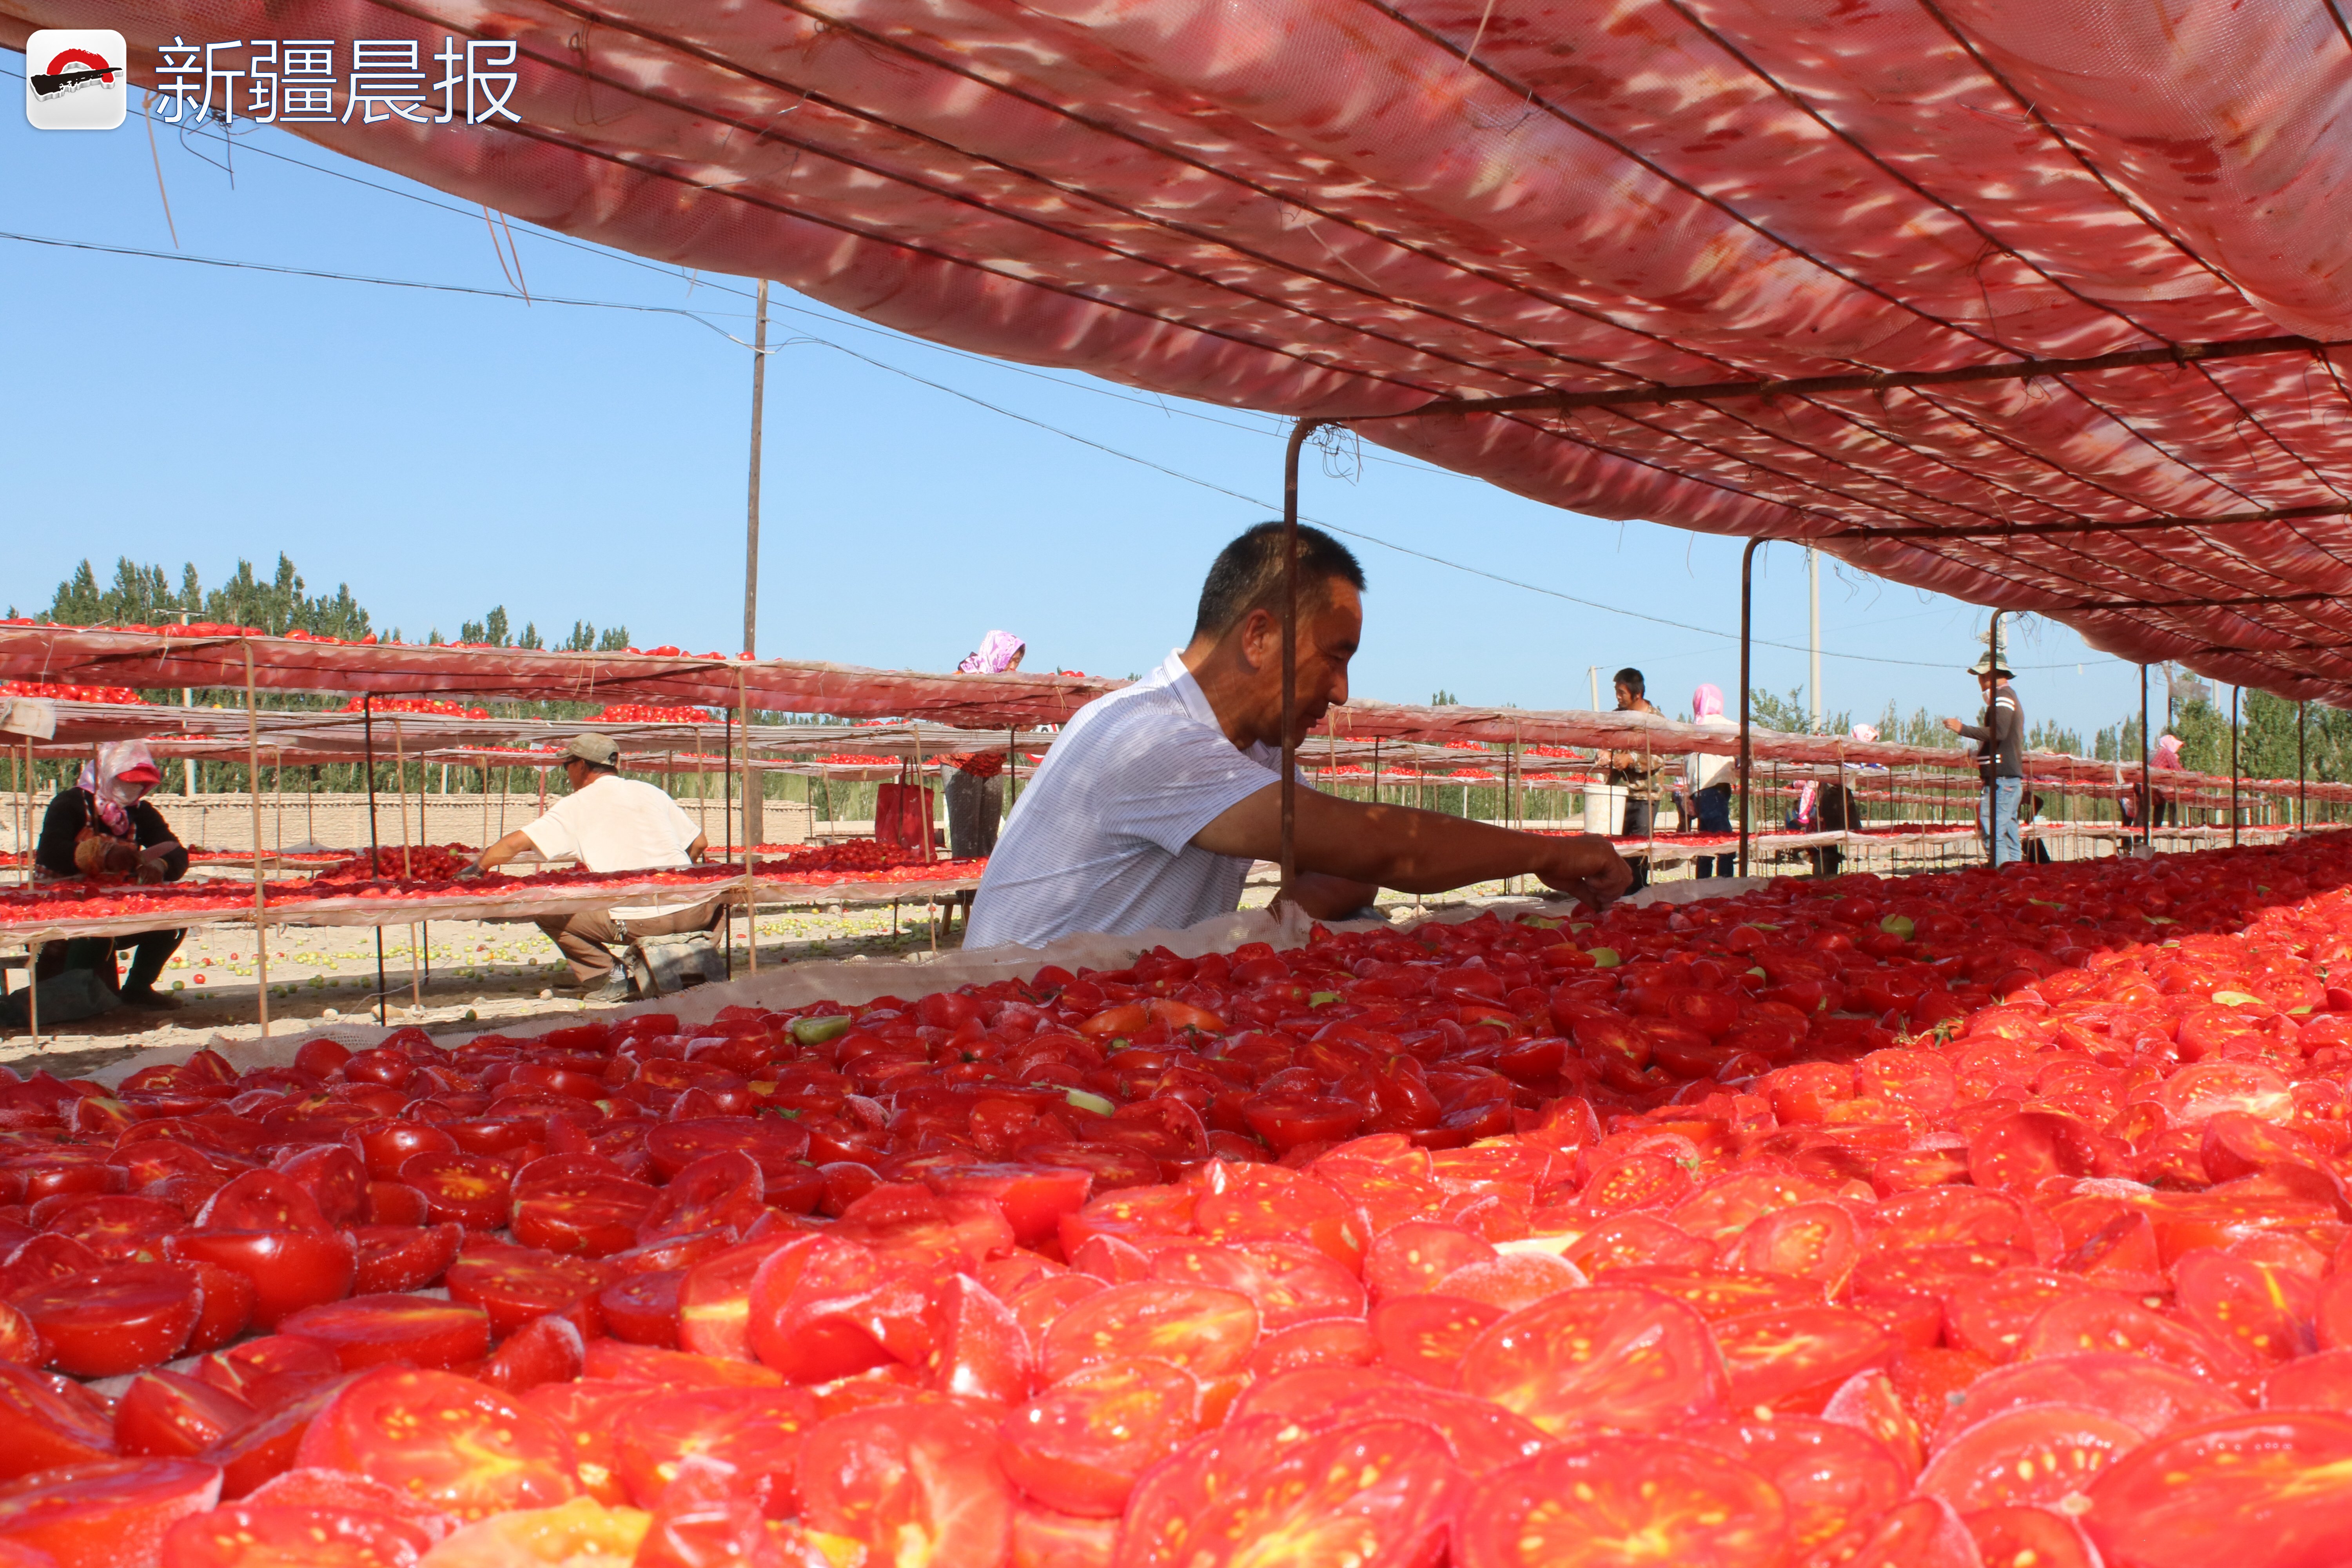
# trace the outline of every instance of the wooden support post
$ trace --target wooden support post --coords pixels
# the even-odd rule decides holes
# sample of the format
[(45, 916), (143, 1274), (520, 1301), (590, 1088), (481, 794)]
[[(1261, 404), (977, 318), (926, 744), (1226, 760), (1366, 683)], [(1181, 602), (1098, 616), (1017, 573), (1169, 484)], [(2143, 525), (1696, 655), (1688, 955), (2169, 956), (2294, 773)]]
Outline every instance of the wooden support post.
[(249, 638), (241, 640), (246, 671), (246, 701), (247, 716), (249, 801), (252, 829), (254, 888), (253, 917), (257, 937), (257, 991), (259, 1033), (265, 1040), (270, 1037), (268, 965), (268, 951), (267, 890), (260, 831), (261, 822), (254, 657)]

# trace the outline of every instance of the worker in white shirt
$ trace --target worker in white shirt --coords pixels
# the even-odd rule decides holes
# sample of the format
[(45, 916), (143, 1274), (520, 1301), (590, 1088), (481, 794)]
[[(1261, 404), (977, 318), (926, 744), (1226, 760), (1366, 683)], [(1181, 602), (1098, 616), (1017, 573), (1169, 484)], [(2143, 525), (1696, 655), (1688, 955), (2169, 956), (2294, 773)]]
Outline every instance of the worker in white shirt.
[[(1737, 770), (1737, 755), (1694, 752), (1685, 755), (1684, 780), (1688, 809), (1685, 830), (1708, 834), (1728, 834), (1734, 830), (1729, 808)], [(1725, 717), (1723, 696), (1718, 687), (1709, 683), (1699, 685), (1693, 693), (1693, 721), (1696, 728), (1738, 735), (1738, 723)], [(1701, 879), (1735, 876), (1738, 869), (1736, 853), (1718, 856), (1701, 855), (1695, 858), (1695, 876)]]
[[(681, 868), (705, 858), (708, 839), (668, 794), (654, 784), (618, 776), (618, 744), (607, 735), (585, 733), (573, 737), (563, 755), (562, 768), (572, 790), (544, 815), (487, 848), (459, 876), (477, 877), (530, 849), (547, 860), (572, 856), (588, 871), (600, 873)], [(617, 966), (613, 948), (638, 940), (711, 931), (719, 922), (720, 906), (714, 898), (698, 900), (616, 908), (541, 919), (536, 922), (568, 960), (575, 984), (590, 1001), (619, 1002), (628, 1000), (633, 985), (628, 972)]]
[[(1202, 589), (1191, 641), (1143, 679), (1087, 705), (1066, 728), (1013, 809), (978, 890), (966, 946), (1040, 945), (1067, 934), (1181, 928), (1236, 909), (1250, 863), (1280, 855), (1283, 525), (1266, 522), (1248, 531), (1221, 552)], [(1525, 873), (1595, 905), (1623, 891), (1632, 873), (1604, 837), (1538, 836), (1401, 805), (1352, 802), (1300, 785), (1296, 795), (1297, 905), (1316, 918), (1341, 918), (1370, 904), (1381, 888), (1427, 893)], [(1362, 571), (1350, 552), (1324, 531), (1299, 527), (1295, 734), (1305, 734), (1348, 695), (1348, 668), (1362, 633)]]

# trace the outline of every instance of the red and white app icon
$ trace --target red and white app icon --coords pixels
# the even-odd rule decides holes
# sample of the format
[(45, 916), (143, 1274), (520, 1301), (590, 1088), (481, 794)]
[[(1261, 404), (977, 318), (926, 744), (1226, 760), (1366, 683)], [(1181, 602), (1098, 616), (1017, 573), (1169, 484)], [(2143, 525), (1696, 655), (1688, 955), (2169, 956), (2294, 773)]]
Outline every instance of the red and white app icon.
[(128, 105), (127, 47), (121, 32), (104, 29), (48, 29), (33, 31), (26, 47), (27, 120), (34, 128), (45, 130), (111, 130), (124, 123)]

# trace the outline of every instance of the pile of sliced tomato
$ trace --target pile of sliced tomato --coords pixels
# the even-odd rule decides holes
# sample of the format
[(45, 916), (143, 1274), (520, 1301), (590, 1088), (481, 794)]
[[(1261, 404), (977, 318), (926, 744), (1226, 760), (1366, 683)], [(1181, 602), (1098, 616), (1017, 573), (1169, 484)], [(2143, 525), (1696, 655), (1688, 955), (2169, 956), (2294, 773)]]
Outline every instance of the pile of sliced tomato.
[(2352, 1551), (2352, 847), (2315, 845), (1904, 879), (1783, 880), (1740, 897), (1578, 921), (1478, 919), (1083, 973), (786, 1013), (731, 1007), (695, 1028), (656, 1014), (442, 1047), (413, 1028), (358, 1054), (320, 1037), (286, 1067), (238, 1074), (211, 1052), (101, 1087), (35, 1076), (0, 1092), (0, 1565), (776, 1564), (922, 1568), (1407, 1568), (1654, 1564), (1725, 1568), (2324, 1568)]
[(0, 696), (21, 696), (110, 705), (145, 705), (147, 700), (135, 690), (121, 687), (17, 680), (0, 681)]

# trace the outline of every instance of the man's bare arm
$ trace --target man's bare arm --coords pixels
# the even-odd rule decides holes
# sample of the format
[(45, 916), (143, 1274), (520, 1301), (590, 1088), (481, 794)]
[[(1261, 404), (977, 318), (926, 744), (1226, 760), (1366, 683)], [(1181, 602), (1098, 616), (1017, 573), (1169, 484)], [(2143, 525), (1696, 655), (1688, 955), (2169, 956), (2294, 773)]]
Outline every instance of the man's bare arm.
[(458, 874), (462, 876), (477, 875), (507, 863), (524, 851), (535, 849), (534, 842), (526, 831), (519, 829), (506, 835), (481, 852), (471, 865)]
[[(1354, 802), (1303, 788), (1298, 789), (1296, 855), (1298, 868), (1349, 882), (1418, 893), (1433, 893), (1519, 874), (1535, 874), (1549, 885), (1596, 905), (1615, 897), (1630, 884), (1631, 870), (1604, 838), (1588, 835), (1547, 837), (1405, 806)], [(1269, 859), (1279, 858), (1280, 785), (1271, 784), (1220, 815), (1193, 837), (1193, 843), (1216, 854)]]

